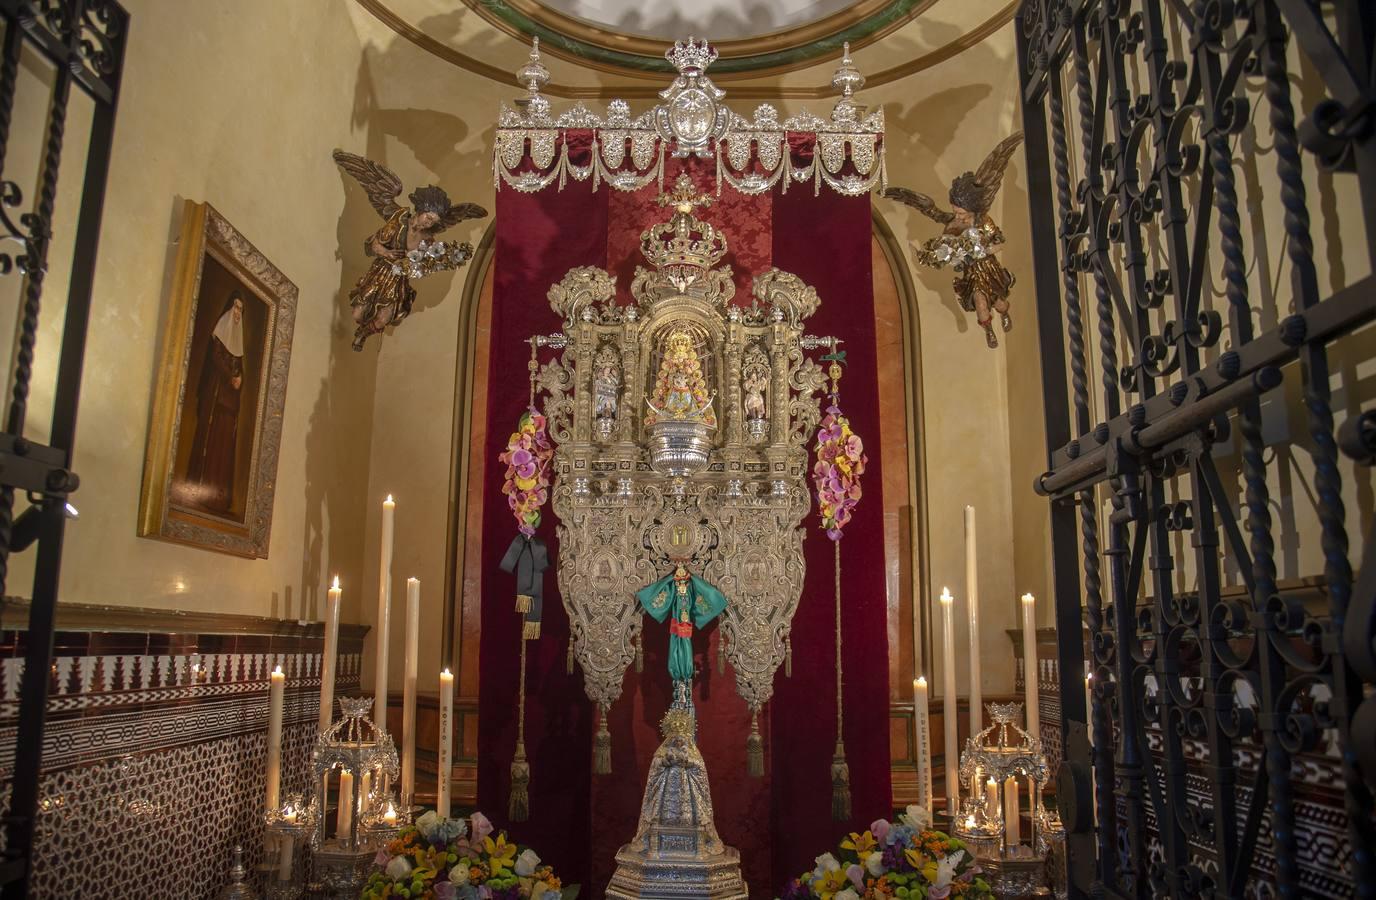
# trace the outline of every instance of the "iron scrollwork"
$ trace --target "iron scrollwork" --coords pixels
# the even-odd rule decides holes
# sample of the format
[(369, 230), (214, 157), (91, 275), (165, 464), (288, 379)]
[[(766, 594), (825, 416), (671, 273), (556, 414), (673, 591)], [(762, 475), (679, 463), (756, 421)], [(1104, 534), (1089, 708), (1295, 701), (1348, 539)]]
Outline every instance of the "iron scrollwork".
[[(1376, 680), (1370, 649), (1376, 628), (1371, 590), (1354, 586), (1330, 378), (1332, 346), (1376, 317), (1372, 276), (1325, 295), (1319, 286), (1304, 165), (1354, 173), (1370, 231), (1376, 206), (1376, 142), (1371, 140), (1372, 86), (1353, 77), (1373, 57), (1376, 11), (1368, 4), (1322, 5), (1281, 0), (1090, 0), (1026, 0), (1017, 20), (1029, 170), (1049, 172), (1051, 181), (1029, 179), (1051, 463), (1035, 488), (1050, 498), (1062, 663), (1061, 696), (1068, 782), (1091, 762), (1098, 802), (1094, 818), (1077, 816), (1070, 846), (1071, 893), (1116, 896), (1297, 896), (1337, 892), (1376, 897), (1376, 835), (1370, 694)], [(1261, 398), (1287, 380), (1297, 381), (1323, 560), (1310, 588), (1282, 582), (1277, 548), (1299, 540), (1289, 521), (1275, 522), (1278, 457), (1266, 432)], [(1315, 857), (1323, 825), (1300, 803), (1300, 772), (1321, 762), (1346, 786), (1332, 820), (1346, 830), (1331, 856)], [(1266, 239), (1265, 211), (1276, 210), (1290, 291), (1277, 299), (1257, 290), (1245, 241)], [(1326, 98), (1299, 115), (1293, 107), (1295, 43)], [(1239, 160), (1238, 143), (1264, 126), (1274, 141), (1269, 154)], [(1080, 617), (1088, 628), (1089, 709), (1079, 697)], [(1344, 445), (1358, 462), (1370, 458), (1356, 424)], [(1279, 186), (1259, 190), (1261, 176)]]

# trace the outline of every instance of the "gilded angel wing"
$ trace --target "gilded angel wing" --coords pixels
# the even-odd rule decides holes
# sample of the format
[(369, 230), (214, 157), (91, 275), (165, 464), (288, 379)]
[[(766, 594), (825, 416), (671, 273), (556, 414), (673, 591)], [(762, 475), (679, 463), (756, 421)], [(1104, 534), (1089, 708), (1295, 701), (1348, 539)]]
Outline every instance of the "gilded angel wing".
[(883, 196), (898, 201), (916, 209), (923, 214), (943, 225), (951, 222), (954, 218), (953, 213), (940, 208), (930, 196), (901, 187), (890, 187), (884, 191)]
[(335, 148), (332, 155), (335, 162), (348, 174), (356, 180), (365, 191), (372, 206), (384, 219), (388, 219), (401, 208), (395, 199), (403, 193), (403, 183), (393, 172), (384, 166), (358, 155)]
[(479, 205), (471, 203), (459, 203), (451, 206), (448, 212), (439, 222), (433, 230), (433, 233), (437, 234), (465, 220), (487, 217), (487, 211)]
[(975, 179), (980, 188), (981, 196), (981, 212), (986, 211), (991, 207), (1001, 185), (1005, 170), (1013, 153), (1023, 140), (1023, 133), (1018, 131), (1001, 141), (982, 163), (975, 173)]

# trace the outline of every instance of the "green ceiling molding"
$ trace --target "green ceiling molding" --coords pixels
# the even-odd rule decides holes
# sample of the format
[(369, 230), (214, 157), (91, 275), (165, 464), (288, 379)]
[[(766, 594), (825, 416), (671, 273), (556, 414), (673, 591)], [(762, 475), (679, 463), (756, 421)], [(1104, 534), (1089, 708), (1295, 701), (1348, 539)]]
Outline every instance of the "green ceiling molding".
[[(879, 11), (838, 32), (790, 49), (729, 58), (723, 57), (712, 63), (711, 74), (745, 73), (781, 67), (793, 67), (838, 53), (846, 42), (856, 44), (909, 18), (924, 0), (894, 0)], [(613, 50), (553, 31), (502, 0), (475, 0), (475, 4), (512, 28), (529, 37), (538, 37), (543, 44), (565, 53), (605, 65), (648, 74), (673, 73), (676, 69), (662, 56), (649, 56)]]

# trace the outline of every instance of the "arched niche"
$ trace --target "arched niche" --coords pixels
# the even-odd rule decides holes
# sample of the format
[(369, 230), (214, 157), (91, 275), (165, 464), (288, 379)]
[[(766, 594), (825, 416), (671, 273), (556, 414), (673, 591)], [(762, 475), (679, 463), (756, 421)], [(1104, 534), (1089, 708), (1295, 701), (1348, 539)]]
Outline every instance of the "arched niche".
[[(882, 454), (885, 531), (885, 565), (890, 663), (891, 753), (896, 771), (912, 766), (913, 752), (911, 721), (912, 679), (928, 670), (931, 653), (927, 568), (928, 540), (920, 325), (916, 291), (904, 258), (907, 251), (877, 211), (873, 215), (872, 260), (880, 405), (884, 416), (880, 435), (865, 435), (869, 452)], [(481, 624), (481, 544), (471, 537), (481, 533), (487, 384), (491, 348), (489, 344), (493, 283), (494, 227), (489, 225), (477, 247), (461, 292), (449, 496), (443, 657), (455, 664), (459, 760), (476, 749), (477, 648)], [(464, 776), (461, 761), (455, 799), (473, 792), (474, 781)], [(905, 779), (895, 776), (895, 802), (907, 793)]]

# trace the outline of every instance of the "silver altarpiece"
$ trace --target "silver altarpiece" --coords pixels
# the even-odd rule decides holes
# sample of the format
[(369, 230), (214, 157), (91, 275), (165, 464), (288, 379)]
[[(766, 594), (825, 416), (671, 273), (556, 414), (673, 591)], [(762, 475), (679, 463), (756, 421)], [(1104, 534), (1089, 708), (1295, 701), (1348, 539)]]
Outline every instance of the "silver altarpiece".
[[(817, 292), (793, 275), (774, 268), (754, 276), (750, 304), (732, 303), (736, 290), (729, 267), (717, 265), (727, 250), (727, 236), (692, 213), (711, 201), (682, 176), (672, 193), (660, 200), (673, 217), (644, 231), (640, 248), (651, 268), (637, 268), (630, 289), (634, 304), (618, 305), (613, 276), (593, 266), (571, 270), (547, 295), (563, 322), (562, 333), (535, 338), (536, 343), (563, 351), (537, 374), (555, 447), (552, 507), (558, 519), (557, 578), (571, 625), (570, 657), (583, 669), (587, 694), (600, 711), (599, 741), (607, 740), (606, 712), (620, 696), (626, 671), (637, 659), (645, 613), (634, 593), (680, 565), (715, 585), (729, 600), (720, 622), (722, 651), (734, 670), (737, 690), (755, 714), (771, 698), (774, 675), (789, 657), (789, 634), (804, 581), (804, 520), (810, 508), (807, 449), (820, 419), (825, 373), (804, 351), (835, 347), (835, 340), (805, 334), (805, 321), (819, 307)], [(700, 829), (670, 842), (643, 840), (623, 848), (613, 889), (618, 896), (744, 896), (737, 861), (733, 878), (709, 869), (690, 865), (722, 850), (713, 828), (704, 768), (696, 798)], [(651, 773), (701, 764), (700, 754), (684, 752), (684, 691), (678, 690)], [(638, 834), (657, 834), (663, 790), (648, 786)], [(655, 882), (655, 855), (668, 847), (660, 872), (677, 871)], [(759, 734), (752, 719), (751, 751), (758, 756)], [(628, 867), (627, 852), (641, 859)]]

